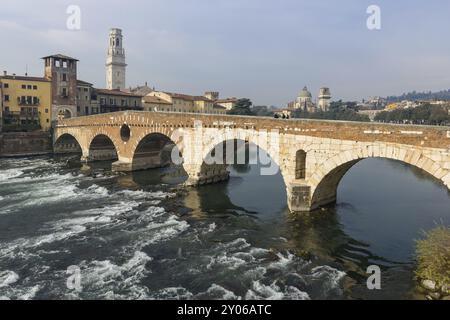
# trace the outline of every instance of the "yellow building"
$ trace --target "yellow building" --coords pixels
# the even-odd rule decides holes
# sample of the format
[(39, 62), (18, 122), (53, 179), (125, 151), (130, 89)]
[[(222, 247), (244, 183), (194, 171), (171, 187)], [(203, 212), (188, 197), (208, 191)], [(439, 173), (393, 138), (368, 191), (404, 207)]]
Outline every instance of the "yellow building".
[(158, 91), (153, 91), (143, 98), (143, 106), (145, 111), (168, 112), (195, 113), (220, 114), (224, 114), (227, 110), (224, 108), (219, 108), (214, 106), (214, 101), (204, 96), (195, 96), (183, 94), (173, 93)]
[(51, 127), (51, 81), (44, 78), (36, 77), (9, 75), (5, 74), (0, 77), (0, 84), (2, 88), (3, 117), (3, 121), (5, 128), (9, 125), (14, 126), (25, 126), (36, 127), (40, 126), (41, 130), (49, 130)]
[(399, 104), (395, 103), (390, 103), (392, 104), (387, 105), (385, 109), (387, 111), (392, 111), (400, 108)]
[(215, 101), (216, 105), (222, 106), (223, 107), (227, 110), (232, 110), (236, 105), (238, 101), (238, 99), (234, 97), (233, 98), (221, 99), (219, 99)]

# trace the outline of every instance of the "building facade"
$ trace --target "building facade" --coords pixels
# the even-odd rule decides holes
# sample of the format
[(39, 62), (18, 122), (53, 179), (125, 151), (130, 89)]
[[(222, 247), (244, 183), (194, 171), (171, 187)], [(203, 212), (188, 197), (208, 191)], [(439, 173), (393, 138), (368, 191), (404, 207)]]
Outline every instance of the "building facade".
[(331, 92), (329, 88), (323, 87), (319, 90), (318, 101), (317, 106), (313, 101), (311, 92), (308, 89), (306, 85), (295, 100), (288, 103), (286, 109), (280, 110), (278, 111), (278, 115), (283, 115), (287, 116), (287, 113), (293, 114), (291, 113), (298, 110), (306, 112), (313, 113), (318, 111), (322, 111), (326, 112), (329, 111), (331, 103)]
[(219, 99), (215, 101), (215, 104), (224, 108), (228, 111), (233, 109), (236, 106), (238, 99), (233, 97), (234, 98)]
[(51, 81), (45, 78), (24, 76), (8, 75), (5, 73), (0, 79), (2, 107), (3, 121), (4, 126), (19, 127), (41, 128), (43, 130), (49, 130), (51, 126), (52, 112), (52, 95), (51, 93), (52, 85)]
[(44, 77), (51, 82), (51, 106), (52, 120), (75, 117), (77, 116), (77, 64), (78, 60), (61, 54), (53, 55), (42, 58), (45, 62), (45, 73)]
[(311, 112), (315, 112), (316, 111), (316, 107), (312, 100), (312, 95), (311, 93), (306, 86), (305, 86), (301, 92), (299, 94), (295, 102), (294, 107), (295, 109), (299, 109), (303, 111)]
[(98, 114), (100, 112), (99, 108), (98, 101), (93, 84), (86, 82), (87, 81), (77, 80), (77, 116), (86, 116), (94, 114)]
[(93, 99), (96, 104), (98, 103), (99, 113), (105, 113), (121, 111), (132, 110), (142, 110), (142, 96), (117, 90), (101, 89), (94, 89), (94, 99)]
[(107, 54), (106, 67), (106, 88), (110, 90), (125, 90), (126, 86), (126, 68), (125, 51), (123, 47), (123, 37), (121, 29), (114, 28), (110, 30), (109, 39), (109, 46)]
[(226, 109), (215, 105), (214, 101), (204, 96), (195, 96), (184, 94), (174, 93), (159, 91), (154, 91), (143, 98), (143, 104), (144, 110), (159, 112), (176, 112), (197, 113), (220, 114), (226, 113)]

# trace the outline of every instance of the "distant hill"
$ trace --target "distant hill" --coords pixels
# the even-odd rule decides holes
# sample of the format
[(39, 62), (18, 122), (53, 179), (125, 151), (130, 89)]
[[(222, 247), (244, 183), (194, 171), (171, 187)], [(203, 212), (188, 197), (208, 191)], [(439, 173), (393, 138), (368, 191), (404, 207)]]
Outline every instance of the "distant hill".
[(418, 100), (450, 100), (450, 89), (446, 90), (444, 90), (436, 92), (430, 92), (432, 91), (424, 92), (419, 92), (414, 91), (412, 92), (402, 94), (404, 95), (398, 96), (389, 96), (385, 99), (389, 102), (399, 102), (405, 100), (409, 100), (413, 101)]

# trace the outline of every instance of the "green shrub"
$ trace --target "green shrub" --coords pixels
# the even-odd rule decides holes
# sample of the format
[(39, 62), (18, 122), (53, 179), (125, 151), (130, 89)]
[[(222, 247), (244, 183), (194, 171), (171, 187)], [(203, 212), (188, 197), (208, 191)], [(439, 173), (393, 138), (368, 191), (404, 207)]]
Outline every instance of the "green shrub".
[(450, 287), (450, 227), (440, 226), (430, 231), (425, 233), (426, 237), (422, 240), (417, 241), (417, 250), (418, 268), (416, 272), (417, 277), (422, 280), (430, 280), (435, 282), (438, 288)]

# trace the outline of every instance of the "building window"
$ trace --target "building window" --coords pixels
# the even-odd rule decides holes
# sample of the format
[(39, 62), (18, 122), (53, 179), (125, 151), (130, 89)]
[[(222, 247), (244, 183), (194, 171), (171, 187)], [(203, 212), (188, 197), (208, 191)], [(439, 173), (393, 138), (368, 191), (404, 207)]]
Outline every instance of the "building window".
[(302, 150), (298, 150), (296, 154), (296, 172), (295, 170), (296, 179), (305, 179), (306, 177), (306, 152)]
[(67, 74), (63, 73), (62, 76), (62, 81), (67, 81)]
[(80, 106), (77, 106), (77, 112), (80, 112), (81, 108), (80, 110)]
[(46, 112), (48, 115), (49, 109), (47, 107), (45, 110), (45, 114)]
[(86, 106), (85, 109), (85, 115), (89, 115), (89, 107)]
[(4, 101), (10, 101), (10, 96), (9, 95), (5, 95), (4, 97)]
[(46, 122), (49, 123), (49, 119), (47, 117)]
[(32, 85), (28, 85), (27, 88), (29, 90), (33, 89), (32, 88)]
[(21, 87), (22, 89), (26, 89), (26, 85), (23, 84)]
[(6, 88), (4, 89), (9, 88), (9, 84), (8, 83), (4, 83), (4, 88)]
[(65, 68), (69, 67), (68, 66), (67, 61), (64, 60), (62, 63), (62, 67)]
[(38, 90), (37, 85), (33, 85), (33, 90), (37, 90), (37, 88)]
[(62, 95), (63, 97), (67, 97), (67, 88), (62, 88)]

